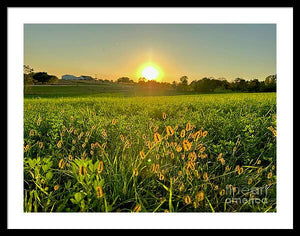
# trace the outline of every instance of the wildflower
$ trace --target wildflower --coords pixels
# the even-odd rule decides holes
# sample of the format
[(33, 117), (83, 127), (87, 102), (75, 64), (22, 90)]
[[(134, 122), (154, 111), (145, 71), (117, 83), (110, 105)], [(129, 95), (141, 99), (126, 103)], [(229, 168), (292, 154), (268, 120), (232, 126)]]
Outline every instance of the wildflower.
[(42, 117), (39, 117), (37, 121), (37, 125), (40, 126), (42, 119)]
[(201, 144), (201, 143), (197, 145), (196, 150), (198, 150), (202, 148), (203, 144)]
[(171, 156), (171, 158), (174, 159), (175, 157), (174, 153), (172, 151)]
[(204, 152), (206, 148), (204, 147), (203, 146), (200, 150), (200, 153), (203, 153)]
[(184, 198), (184, 200), (185, 204), (189, 205), (191, 203), (191, 199), (189, 195), (186, 195)]
[(154, 140), (156, 143), (161, 142), (162, 139), (161, 138), (160, 134), (156, 132), (154, 135)]
[(202, 135), (204, 137), (206, 137), (208, 133), (207, 131), (204, 131)]
[(203, 201), (204, 199), (204, 193), (205, 192), (201, 191), (197, 193), (196, 197), (197, 201)]
[(272, 165), (271, 169), (274, 170), (275, 169), (275, 165)]
[(196, 153), (195, 152), (191, 152), (190, 154), (189, 152), (188, 158), (190, 161), (195, 162), (197, 157)]
[(54, 190), (57, 191), (59, 189), (60, 185), (58, 185), (58, 184), (54, 186)]
[(257, 160), (257, 164), (260, 165), (261, 164), (261, 160)]
[(191, 144), (186, 138), (183, 142), (183, 147), (185, 151), (189, 151), (191, 148)]
[(193, 203), (194, 208), (198, 208), (199, 206), (199, 202), (195, 201)]
[(35, 135), (35, 131), (34, 130), (30, 130), (29, 135), (30, 136), (34, 136)]
[(136, 213), (141, 211), (141, 206), (142, 205), (139, 204), (135, 205), (135, 206), (132, 211), (133, 212), (135, 212)]
[(243, 167), (240, 167), (237, 171), (239, 175), (243, 173), (244, 171)]
[(159, 180), (164, 180), (165, 178), (165, 177), (161, 172), (159, 175)]
[(138, 172), (137, 168), (133, 168), (133, 176), (138, 176)]
[(86, 143), (83, 143), (82, 146), (82, 148), (85, 148), (86, 147)]
[(124, 137), (121, 133), (120, 135), (120, 138), (123, 143), (124, 141)]
[(181, 182), (179, 186), (179, 190), (180, 192), (184, 190), (184, 183)]
[(106, 147), (106, 143), (103, 143), (102, 145), (102, 149), (105, 149)]
[(203, 179), (206, 181), (210, 180), (209, 179), (207, 172), (204, 172), (203, 175)]
[(225, 159), (223, 158), (221, 158), (220, 161), (223, 166), (225, 163)]
[(104, 166), (104, 165), (103, 161), (100, 161), (97, 168), (97, 173), (100, 174), (102, 173)]
[(28, 143), (24, 148), (24, 151), (27, 152), (29, 150), (30, 146)]
[(117, 122), (118, 121), (114, 118), (112, 121), (112, 123), (114, 126)]
[(269, 172), (267, 175), (268, 180), (269, 179), (272, 178), (272, 172)]
[(261, 173), (263, 168), (261, 167), (263, 166), (260, 166), (257, 171), (259, 173)]
[(221, 197), (222, 196), (225, 194), (225, 189), (222, 189), (222, 191), (221, 189), (219, 193)]
[(69, 153), (68, 158), (71, 162), (73, 160), (73, 156), (70, 154)]
[(146, 156), (143, 150), (141, 151), (140, 152), (140, 156), (142, 160), (146, 157)]
[(227, 165), (225, 168), (225, 171), (229, 171), (230, 169), (231, 168)]
[(182, 154), (181, 157), (182, 160), (186, 159), (185, 158), (185, 154)]
[(169, 213), (169, 211), (170, 210), (166, 209), (165, 208), (164, 213)]
[(163, 113), (162, 115), (163, 119), (166, 119), (166, 113)]
[(248, 185), (251, 185), (253, 183), (253, 179), (251, 178), (249, 178), (248, 181)]
[(103, 197), (103, 190), (101, 186), (97, 186), (96, 189), (97, 198), (99, 199), (99, 198)]
[(61, 140), (57, 143), (57, 147), (60, 148), (62, 147), (62, 140)]
[(76, 140), (74, 138), (72, 141), (72, 144), (76, 144)]
[(181, 152), (182, 148), (180, 145), (177, 145), (176, 147), (176, 151), (179, 152)]
[(79, 166), (79, 175), (82, 176), (80, 175), (85, 175), (86, 174), (86, 170), (84, 166)]
[(86, 131), (86, 135), (85, 133), (86, 136), (90, 136), (90, 131)]
[(167, 126), (166, 129), (167, 134), (168, 136), (172, 136), (174, 133), (174, 131), (171, 126)]
[(43, 142), (38, 142), (38, 146), (40, 149), (43, 148)]
[(107, 137), (107, 133), (104, 129), (101, 134), (102, 134), (103, 137)]
[(201, 177), (201, 174), (197, 171), (199, 170), (195, 170), (195, 173), (198, 179), (202, 178)]
[(185, 136), (185, 130), (183, 129), (180, 133), (180, 137), (184, 138)]
[(89, 139), (88, 138), (87, 136), (85, 139), (85, 143), (87, 143)]
[(194, 134), (194, 139), (197, 143), (198, 139), (202, 136), (202, 131), (200, 130), (198, 131)]
[(158, 132), (157, 131), (159, 127), (157, 126), (155, 126), (153, 130), (154, 132)]
[(186, 125), (186, 130), (189, 131), (191, 130), (191, 125), (189, 121)]
[(64, 168), (65, 163), (64, 159), (61, 159), (58, 164), (59, 168), (62, 169)]

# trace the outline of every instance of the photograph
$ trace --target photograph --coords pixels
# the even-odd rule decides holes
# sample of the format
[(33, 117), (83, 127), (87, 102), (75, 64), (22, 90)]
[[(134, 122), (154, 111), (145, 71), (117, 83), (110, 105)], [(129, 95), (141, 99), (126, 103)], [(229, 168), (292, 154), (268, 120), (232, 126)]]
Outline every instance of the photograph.
[(276, 212), (276, 113), (276, 24), (24, 24), (24, 212), (228, 212)]
[(140, 7), (18, 7), (8, 5), (7, 10), (7, 112), (7, 164), (6, 229), (239, 229), (293, 229), (294, 173), (293, 152), (293, 108), (294, 104), (293, 65), (293, 7)]

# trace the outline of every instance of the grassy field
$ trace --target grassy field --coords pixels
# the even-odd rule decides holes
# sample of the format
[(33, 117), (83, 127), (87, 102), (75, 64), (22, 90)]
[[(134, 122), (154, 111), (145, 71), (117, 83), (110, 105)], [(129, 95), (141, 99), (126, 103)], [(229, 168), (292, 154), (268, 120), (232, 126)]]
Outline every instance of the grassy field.
[(61, 94), (67, 97), (48, 96), (37, 98), (27, 95), (24, 100), (24, 212), (55, 212), (223, 212), (276, 212), (276, 93), (268, 93), (213, 94), (168, 96), (123, 96), (116, 93), (107, 93), (100, 95), (71, 97), (74, 91), (69, 93), (62, 88)]

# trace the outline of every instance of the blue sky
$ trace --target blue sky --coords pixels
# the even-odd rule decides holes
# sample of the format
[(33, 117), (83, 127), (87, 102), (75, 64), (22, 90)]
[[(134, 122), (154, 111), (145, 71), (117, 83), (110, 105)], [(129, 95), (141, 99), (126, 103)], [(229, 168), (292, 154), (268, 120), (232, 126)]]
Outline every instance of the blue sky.
[(190, 81), (207, 77), (223, 77), (229, 80), (239, 77), (249, 80), (254, 79), (264, 80), (269, 74), (276, 74), (276, 24), (270, 24), (24, 24), (24, 64), (28, 64), (37, 71), (45, 71), (60, 77), (65, 74), (98, 76), (98, 78), (115, 80), (122, 76), (127, 76), (135, 80), (140, 76), (137, 72), (144, 63), (154, 63), (163, 73), (162, 81), (168, 82), (178, 81), (181, 76), (185, 75), (189, 77)]

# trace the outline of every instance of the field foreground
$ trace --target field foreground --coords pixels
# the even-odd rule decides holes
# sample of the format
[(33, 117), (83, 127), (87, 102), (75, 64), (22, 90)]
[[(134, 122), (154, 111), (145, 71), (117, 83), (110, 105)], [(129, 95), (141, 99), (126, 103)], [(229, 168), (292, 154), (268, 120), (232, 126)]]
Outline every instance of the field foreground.
[(229, 212), (276, 212), (276, 93), (238, 94), (187, 95), (173, 96), (139, 97), (110, 97), (24, 98), (24, 212), (54, 212)]

